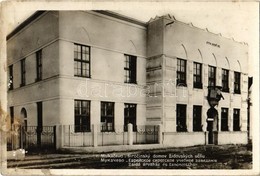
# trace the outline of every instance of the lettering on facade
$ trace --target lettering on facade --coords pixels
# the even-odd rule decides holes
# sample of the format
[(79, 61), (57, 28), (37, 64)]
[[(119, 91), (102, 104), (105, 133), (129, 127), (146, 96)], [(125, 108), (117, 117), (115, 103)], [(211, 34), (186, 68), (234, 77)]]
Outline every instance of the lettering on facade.
[(207, 40), (206, 44), (220, 48), (220, 45), (216, 44), (217, 43), (212, 43), (208, 41)]

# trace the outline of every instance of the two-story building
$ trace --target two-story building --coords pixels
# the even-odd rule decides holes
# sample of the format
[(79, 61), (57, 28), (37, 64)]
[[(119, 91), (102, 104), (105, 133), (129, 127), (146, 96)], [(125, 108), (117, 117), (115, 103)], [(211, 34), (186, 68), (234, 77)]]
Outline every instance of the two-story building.
[(218, 105), (218, 143), (247, 143), (247, 137), (248, 51), (247, 45), (208, 31), (179, 21), (169, 15), (155, 18), (146, 23), (118, 14), (106, 11), (39, 11), (34, 14), (7, 36), (7, 50), (9, 73), (8, 105), (11, 116), (21, 118), (24, 126), (43, 126), (66, 125), (71, 126), (73, 133), (91, 133), (94, 125), (100, 126), (100, 131), (114, 132), (120, 130), (129, 123), (133, 124), (134, 130), (138, 132), (138, 126), (153, 125), (161, 125), (162, 143), (171, 146), (180, 146), (197, 145), (206, 143), (205, 133), (207, 124), (207, 111), (209, 107), (207, 100), (208, 86), (222, 86), (222, 94), (224, 98)]

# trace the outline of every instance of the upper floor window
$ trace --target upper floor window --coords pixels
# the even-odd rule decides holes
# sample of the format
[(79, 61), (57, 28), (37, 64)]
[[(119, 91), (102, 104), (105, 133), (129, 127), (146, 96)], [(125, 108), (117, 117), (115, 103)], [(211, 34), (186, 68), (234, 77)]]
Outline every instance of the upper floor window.
[(181, 59), (177, 58), (177, 86), (179, 85), (186, 86), (186, 60)]
[(202, 88), (202, 64), (194, 62), (193, 71), (193, 84), (194, 88)]
[(26, 72), (25, 63), (25, 59), (23, 59), (20, 61), (21, 65), (21, 84), (20, 85), (21, 87), (25, 85), (26, 83)]
[(75, 118), (74, 116), (75, 124), (75, 129), (74, 127), (75, 132), (89, 132), (90, 130), (90, 101), (84, 100), (75, 100), (74, 103), (74, 110)]
[(238, 72), (234, 72), (234, 93), (239, 94), (241, 93), (240, 86), (241, 73)]
[(208, 81), (208, 86), (215, 86), (216, 84), (216, 67), (210, 66), (209, 66)]
[(228, 131), (228, 108), (221, 108), (221, 131)]
[(12, 90), (13, 88), (13, 65), (10, 65), (9, 68), (9, 79), (8, 86), (9, 90)]
[(101, 102), (101, 131), (114, 131), (114, 103), (112, 102)]
[(136, 56), (126, 55), (125, 56), (125, 65), (124, 69), (125, 73), (125, 78), (124, 82), (127, 83), (136, 83)]
[(136, 104), (131, 104), (125, 103), (124, 112), (124, 124), (125, 128), (130, 122), (133, 126), (133, 130), (136, 131)]
[(40, 50), (36, 52), (36, 81), (42, 80), (42, 50)]
[(187, 131), (186, 118), (186, 105), (178, 104), (177, 105), (177, 109), (176, 114), (177, 118), (176, 123), (177, 128), (177, 132), (185, 132)]
[(233, 131), (240, 131), (240, 109), (234, 109), (233, 112)]
[(222, 69), (222, 91), (225, 92), (229, 92), (229, 71), (225, 69)]
[(74, 76), (83, 77), (90, 77), (90, 47), (82, 45), (76, 44), (74, 44)]

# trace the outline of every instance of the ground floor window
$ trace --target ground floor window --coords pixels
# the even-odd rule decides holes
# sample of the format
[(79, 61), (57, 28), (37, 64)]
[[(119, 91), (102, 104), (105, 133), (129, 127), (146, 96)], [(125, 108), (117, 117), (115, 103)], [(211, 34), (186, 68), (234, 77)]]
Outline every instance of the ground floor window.
[(101, 102), (101, 131), (114, 131), (114, 103), (112, 102)]
[(75, 120), (75, 124), (74, 131), (77, 132), (89, 132), (90, 130), (90, 101), (84, 100), (75, 100), (74, 103)]
[(193, 106), (193, 131), (202, 131), (201, 118), (202, 106)]
[(178, 104), (177, 105), (177, 109), (176, 113), (177, 121), (176, 119), (177, 132), (183, 132), (187, 131), (186, 118), (186, 105)]
[(240, 109), (234, 109), (233, 114), (233, 131), (240, 131)]
[(221, 131), (228, 131), (228, 108), (221, 108)]
[(124, 112), (124, 124), (126, 130), (127, 128), (127, 126), (130, 122), (133, 126), (133, 130), (136, 131), (136, 104), (131, 104), (125, 103)]

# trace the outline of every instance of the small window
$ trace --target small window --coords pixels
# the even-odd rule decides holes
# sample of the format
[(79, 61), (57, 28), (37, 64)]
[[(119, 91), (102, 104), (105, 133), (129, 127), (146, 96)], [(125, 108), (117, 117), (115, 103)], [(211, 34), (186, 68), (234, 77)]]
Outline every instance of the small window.
[(101, 102), (101, 131), (114, 131), (114, 103), (112, 102)]
[(176, 123), (177, 128), (177, 132), (185, 132), (187, 131), (186, 118), (186, 105), (177, 104), (177, 109), (176, 114), (177, 118)]
[(90, 101), (84, 100), (75, 100), (74, 103), (74, 108), (75, 122), (75, 126), (74, 128), (75, 132), (90, 132)]
[(130, 122), (133, 126), (133, 130), (136, 131), (136, 104), (131, 104), (125, 103), (124, 112), (124, 124), (126, 130), (127, 128), (127, 126)]
[(90, 76), (90, 48), (91, 47), (77, 44), (74, 44), (74, 76), (81, 77), (85, 77), (89, 78)]
[(202, 106), (193, 106), (193, 131), (202, 131), (201, 117), (202, 113), (201, 115), (202, 110)]
[(216, 86), (216, 68), (217, 67), (209, 66), (208, 81), (208, 86)]
[(221, 131), (228, 131), (228, 108), (221, 108)]
[(9, 68), (9, 77), (8, 86), (9, 90), (12, 90), (13, 88), (13, 65), (10, 65)]
[(233, 131), (240, 131), (240, 109), (234, 109), (233, 112)]
[(241, 93), (240, 86), (240, 84), (241, 80), (240, 82), (241, 77), (241, 73), (238, 72), (234, 72), (234, 93), (239, 94)]
[(225, 69), (222, 69), (222, 91), (225, 92), (229, 92), (229, 71)]
[(136, 56), (126, 55), (125, 56), (125, 65), (124, 69), (125, 73), (125, 83), (136, 83)]
[(42, 80), (42, 50), (40, 50), (36, 52), (36, 81), (38, 81)]
[(178, 58), (177, 59), (177, 86), (187, 86), (186, 81), (186, 60), (185, 60)]
[(21, 65), (21, 82), (20, 86), (23, 87), (21, 86), (25, 86), (26, 82), (26, 72), (25, 63), (25, 59), (23, 59), (20, 61)]
[(193, 84), (194, 88), (200, 88), (201, 90), (202, 86), (202, 64), (194, 62), (193, 71)]

